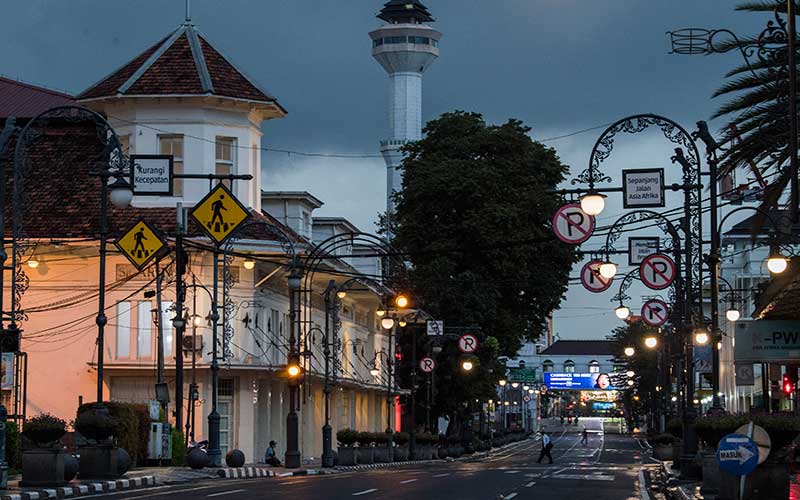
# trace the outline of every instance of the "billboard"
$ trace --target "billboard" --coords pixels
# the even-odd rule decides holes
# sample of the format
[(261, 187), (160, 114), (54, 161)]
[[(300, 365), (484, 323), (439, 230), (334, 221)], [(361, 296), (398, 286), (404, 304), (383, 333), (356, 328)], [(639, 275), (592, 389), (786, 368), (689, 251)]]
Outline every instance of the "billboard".
[(736, 322), (734, 355), (735, 363), (761, 363), (765, 362), (782, 363), (795, 363), (800, 356), (800, 321), (782, 320), (763, 320), (749, 321), (745, 320)]
[(548, 389), (557, 390), (615, 390), (608, 373), (603, 372), (595, 373), (562, 373), (546, 372), (544, 375), (544, 382)]
[(614, 403), (610, 402), (593, 402), (592, 405), (593, 410), (600, 411), (606, 411), (614, 409), (615, 405)]

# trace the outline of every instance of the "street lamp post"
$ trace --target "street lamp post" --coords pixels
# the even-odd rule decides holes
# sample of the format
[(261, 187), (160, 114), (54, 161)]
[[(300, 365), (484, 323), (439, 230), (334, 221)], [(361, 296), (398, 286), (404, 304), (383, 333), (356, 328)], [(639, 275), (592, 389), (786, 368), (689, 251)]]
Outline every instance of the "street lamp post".
[[(285, 455), (285, 468), (299, 468), (301, 464), (301, 456), (299, 448), (299, 419), (297, 413), (299, 405), (299, 373), (289, 374), (289, 401), (290, 407), (286, 418), (287, 428), (287, 443)], [(287, 373), (293, 366), (299, 366), (298, 360), (299, 356), (298, 352), (297, 295), (301, 286), (302, 274), (298, 260), (294, 257), (291, 264), (288, 278), (289, 296), (290, 301), (289, 308), (289, 336), (288, 340), (289, 346), (287, 359), (288, 363)]]
[(332, 429), (330, 423), (330, 357), (331, 352), (330, 319), (332, 312), (332, 295), (336, 290), (336, 282), (331, 279), (324, 293), (325, 309), (325, 328), (323, 342), (324, 372), (324, 424), (322, 429), (323, 439), (322, 467), (333, 467), (334, 463), (334, 456), (332, 448)]

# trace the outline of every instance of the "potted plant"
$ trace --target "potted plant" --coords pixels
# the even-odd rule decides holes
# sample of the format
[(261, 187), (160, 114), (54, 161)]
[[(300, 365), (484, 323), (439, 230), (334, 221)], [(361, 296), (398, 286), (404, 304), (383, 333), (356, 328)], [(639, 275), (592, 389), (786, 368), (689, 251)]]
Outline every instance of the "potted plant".
[(374, 433), (370, 432), (358, 432), (358, 464), (374, 464), (374, 454), (375, 450), (374, 445)]
[(673, 446), (675, 442), (675, 438), (672, 434), (667, 433), (654, 436), (649, 441), (653, 449), (654, 457), (659, 460), (672, 460), (673, 456)]
[(66, 478), (67, 474), (66, 468), (68, 454), (58, 441), (66, 432), (66, 421), (49, 414), (41, 414), (26, 421), (24, 425), (22, 434), (26, 441), (31, 444), (24, 449), (22, 455), (22, 477), (21, 486), (64, 486), (67, 482)]
[(437, 439), (438, 444), (437, 445), (436, 454), (439, 459), (445, 459), (448, 455), (449, 450), (447, 441), (443, 435), (439, 435)]
[(392, 462), (392, 451), (388, 446), (388, 437), (386, 433), (382, 432), (375, 432), (372, 437), (375, 446), (374, 453), (374, 459), (376, 463), (387, 463)]
[(421, 460), (429, 460), (432, 458), (433, 450), (433, 445), (435, 438), (431, 434), (423, 433), (417, 436), (417, 442), (418, 443), (417, 450), (417, 457)]
[(394, 453), (394, 462), (403, 462), (408, 461), (408, 455), (409, 451), (408, 448), (409, 434), (404, 432), (399, 432), (394, 433), (393, 440), (396, 445), (393, 451)]
[(338, 431), (336, 435), (338, 446), (338, 461), (340, 465), (356, 465), (358, 462), (358, 457), (355, 445), (358, 440), (358, 433), (351, 429), (346, 428)]

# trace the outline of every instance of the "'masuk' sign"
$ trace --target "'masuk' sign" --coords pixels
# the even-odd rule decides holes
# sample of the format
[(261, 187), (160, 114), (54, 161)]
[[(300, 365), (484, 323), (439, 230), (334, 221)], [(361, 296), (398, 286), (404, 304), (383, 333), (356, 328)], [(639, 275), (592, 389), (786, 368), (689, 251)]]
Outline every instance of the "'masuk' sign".
[(664, 197), (664, 169), (655, 168), (653, 169), (635, 169), (623, 170), (623, 196), (624, 208), (633, 208), (664, 207), (665, 202)]
[(800, 321), (764, 320), (738, 321), (736, 325), (734, 354), (736, 362), (781, 362), (785, 363), (796, 362), (800, 357)]

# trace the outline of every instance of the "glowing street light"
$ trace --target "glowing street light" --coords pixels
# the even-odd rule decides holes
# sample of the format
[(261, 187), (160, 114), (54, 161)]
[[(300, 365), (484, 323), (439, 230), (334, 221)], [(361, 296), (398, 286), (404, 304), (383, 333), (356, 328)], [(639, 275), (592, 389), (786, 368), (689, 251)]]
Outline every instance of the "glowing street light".
[(515, 382), (512, 382), (511, 386), (515, 389), (519, 387), (519, 383)]
[(498, 381), (498, 383), (501, 387), (506, 385), (507, 383), (508, 382), (504, 379), (502, 379)]
[(616, 308), (615, 309), (615, 314), (617, 318), (623, 320), (627, 319), (630, 315), (630, 309), (626, 306), (621, 304), (621, 305)]
[(710, 338), (708, 332), (703, 329), (696, 329), (694, 336), (694, 340), (697, 345), (704, 345), (708, 343)]
[(400, 294), (402, 295), (398, 295), (395, 299), (395, 303), (398, 308), (406, 308), (409, 304), (409, 300), (407, 296)]
[(603, 278), (610, 279), (614, 277), (617, 272), (617, 265), (609, 260), (607, 260), (600, 264), (599, 269), (599, 273)]
[(337, 291), (337, 296), (339, 299), (343, 299), (345, 298), (347, 294), (346, 291), (342, 290), (338, 290), (340, 291)]
[(782, 255), (780, 253), (778, 249), (773, 247), (767, 260), (767, 267), (770, 272), (774, 274), (779, 274), (785, 271), (788, 265), (788, 259)]
[(635, 376), (635, 372), (633, 370), (629, 370), (626, 372), (626, 376), (629, 378), (633, 378)]
[(737, 321), (740, 317), (740, 312), (736, 309), (732, 307), (726, 311), (726, 317), (728, 321), (733, 322)]
[(651, 336), (644, 339), (645, 346), (651, 349), (655, 348), (657, 346), (658, 342), (657, 338), (653, 336)]
[(389, 330), (393, 327), (395, 322), (393, 318), (391, 318), (385, 317), (381, 319), (381, 325), (384, 329)]
[(474, 365), (472, 361), (466, 360), (462, 362), (462, 369), (466, 371), (470, 371), (473, 369)]
[(242, 264), (245, 269), (250, 270), (254, 269), (254, 268), (256, 264), (255, 260), (249, 257), (248, 257), (244, 259)]
[(635, 353), (635, 349), (632, 347), (626, 347), (624, 350), (624, 354), (628, 357), (632, 357)]
[(606, 196), (593, 190), (591, 190), (580, 198), (580, 202), (581, 210), (588, 215), (593, 216), (599, 215), (604, 210), (605, 200)]

